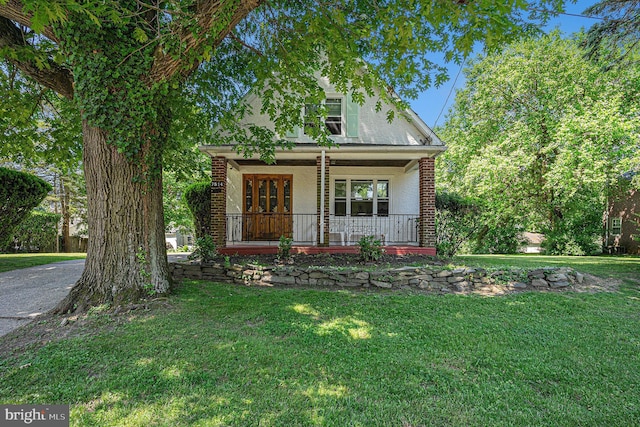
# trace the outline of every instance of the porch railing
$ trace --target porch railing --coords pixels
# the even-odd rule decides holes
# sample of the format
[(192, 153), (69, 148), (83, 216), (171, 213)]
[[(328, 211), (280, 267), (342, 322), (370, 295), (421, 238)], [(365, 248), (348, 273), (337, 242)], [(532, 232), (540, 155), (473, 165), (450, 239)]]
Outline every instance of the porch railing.
[[(318, 226), (316, 214), (288, 214), (273, 213), (269, 214), (226, 214), (227, 234), (227, 240), (232, 243), (247, 242), (262, 242), (266, 241), (277, 242), (280, 236), (284, 235), (292, 237), (295, 244), (303, 244), (312, 245), (316, 244)], [(329, 224), (329, 243), (333, 245), (355, 245), (362, 236), (372, 235), (379, 239), (385, 244), (418, 244), (418, 215), (412, 214), (392, 214), (387, 216), (340, 216), (330, 215)]]
[(337, 244), (348, 245), (356, 244), (363, 236), (371, 235), (381, 240), (383, 244), (418, 244), (418, 216), (411, 214), (391, 214), (387, 216), (340, 216), (330, 215), (330, 241)]

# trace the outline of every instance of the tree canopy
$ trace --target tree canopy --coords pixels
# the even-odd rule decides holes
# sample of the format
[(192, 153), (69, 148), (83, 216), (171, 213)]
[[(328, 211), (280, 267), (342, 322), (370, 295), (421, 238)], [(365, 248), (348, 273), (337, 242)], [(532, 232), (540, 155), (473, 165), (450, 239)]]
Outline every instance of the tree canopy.
[(600, 222), (608, 189), (629, 166), (640, 148), (638, 117), (638, 69), (618, 69), (603, 73), (598, 64), (585, 59), (578, 40), (564, 39), (556, 32), (549, 35), (516, 42), (502, 52), (479, 57), (466, 70), (467, 83), (464, 89), (458, 92), (455, 104), (441, 135), (448, 145), (448, 151), (438, 159), (440, 184), (466, 195), (472, 195), (487, 200), (496, 227), (513, 221), (530, 231), (546, 232), (550, 243), (556, 232), (561, 242), (558, 252), (566, 252), (571, 245), (571, 252), (589, 251), (601, 228)]

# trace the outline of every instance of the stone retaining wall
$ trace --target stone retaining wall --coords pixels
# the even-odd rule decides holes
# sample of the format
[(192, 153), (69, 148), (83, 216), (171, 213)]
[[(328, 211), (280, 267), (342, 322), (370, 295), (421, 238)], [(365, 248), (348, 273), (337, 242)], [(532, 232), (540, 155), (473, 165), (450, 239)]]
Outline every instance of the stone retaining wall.
[(514, 269), (489, 272), (483, 269), (469, 268), (448, 269), (438, 266), (392, 268), (381, 270), (370, 270), (363, 267), (356, 267), (344, 269), (325, 267), (270, 266), (243, 265), (201, 264), (197, 261), (188, 263), (170, 263), (170, 271), (174, 280), (193, 279), (259, 286), (348, 287), (396, 289), (417, 289), (439, 293), (468, 292), (488, 290), (499, 291), (545, 290), (569, 288), (576, 284), (581, 284), (585, 278), (582, 274), (569, 268), (545, 268), (530, 270)]

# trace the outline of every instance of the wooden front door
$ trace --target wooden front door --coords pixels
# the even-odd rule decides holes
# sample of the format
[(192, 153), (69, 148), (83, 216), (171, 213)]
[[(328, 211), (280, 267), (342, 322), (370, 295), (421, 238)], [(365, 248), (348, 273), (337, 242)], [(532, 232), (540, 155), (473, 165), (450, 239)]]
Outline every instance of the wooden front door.
[(243, 216), (243, 240), (278, 240), (281, 236), (292, 237), (292, 175), (243, 175), (243, 195), (244, 199)]

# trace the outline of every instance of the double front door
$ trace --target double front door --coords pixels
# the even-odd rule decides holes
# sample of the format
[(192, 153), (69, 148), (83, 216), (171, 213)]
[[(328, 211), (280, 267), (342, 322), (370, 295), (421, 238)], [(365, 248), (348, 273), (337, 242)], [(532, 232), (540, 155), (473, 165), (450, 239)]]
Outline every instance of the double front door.
[(292, 175), (272, 175), (252, 174), (243, 176), (243, 195), (244, 199), (243, 216), (243, 240), (278, 240), (281, 236), (292, 237)]

